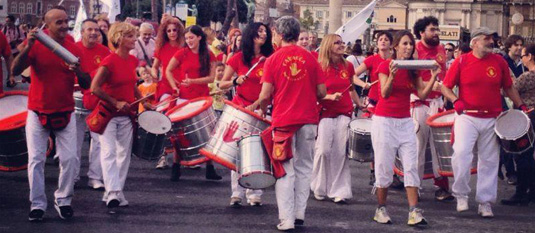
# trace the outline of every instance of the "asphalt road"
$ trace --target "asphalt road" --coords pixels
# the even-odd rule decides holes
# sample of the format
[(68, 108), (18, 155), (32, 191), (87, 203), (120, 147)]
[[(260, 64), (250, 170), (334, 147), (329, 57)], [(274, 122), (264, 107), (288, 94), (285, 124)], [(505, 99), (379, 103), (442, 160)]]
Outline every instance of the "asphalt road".
[[(53, 193), (57, 185), (58, 167), (49, 159), (45, 168), (46, 180), (46, 190), (49, 206), (43, 223), (31, 223), (27, 221), (30, 205), (28, 200), (29, 190), (26, 171), (10, 172), (0, 172), (0, 232), (107, 232), (218, 232), (277, 232), (278, 215), (273, 187), (264, 191), (262, 207), (244, 206), (238, 209), (229, 207), (230, 187), (230, 171), (217, 165), (218, 173), (224, 177), (222, 181), (209, 181), (204, 178), (204, 169), (184, 169), (180, 182), (169, 182), (169, 170), (154, 170), (155, 161), (149, 162), (133, 156), (124, 194), (130, 203), (129, 207), (121, 208), (116, 215), (108, 215), (106, 206), (100, 201), (103, 191), (95, 191), (87, 188), (87, 150), (88, 144), (86, 140), (82, 160), (82, 178), (77, 185), (73, 202), (75, 217), (69, 221), (64, 221), (59, 218), (53, 207)], [(431, 181), (425, 181), (420, 205), (429, 223), (427, 227), (413, 228), (406, 225), (408, 209), (404, 192), (391, 190), (388, 199), (388, 208), (394, 223), (390, 225), (381, 225), (372, 221), (376, 204), (375, 197), (370, 194), (371, 188), (368, 184), (369, 172), (368, 165), (350, 161), (354, 198), (345, 205), (339, 205), (329, 201), (317, 201), (310, 197), (304, 227), (296, 229), (295, 232), (535, 232), (535, 204), (521, 207), (511, 207), (498, 204), (494, 205), (495, 219), (482, 219), (477, 214), (477, 204), (474, 200), (474, 190), (470, 198), (470, 211), (459, 213), (455, 212), (455, 202), (441, 203), (433, 200), (434, 189)], [(515, 188), (500, 180), (498, 199), (511, 196)], [(472, 176), (471, 188), (475, 189), (476, 176)], [(25, 88), (19, 84), (18, 88)]]

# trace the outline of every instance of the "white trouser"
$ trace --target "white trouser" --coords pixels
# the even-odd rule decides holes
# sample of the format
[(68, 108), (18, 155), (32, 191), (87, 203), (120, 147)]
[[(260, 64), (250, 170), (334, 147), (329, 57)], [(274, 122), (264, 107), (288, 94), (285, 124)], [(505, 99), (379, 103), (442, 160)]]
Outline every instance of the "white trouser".
[(111, 192), (115, 192), (121, 195), (123, 190), (129, 167), (131, 156), (131, 151), (133, 139), (133, 129), (131, 119), (127, 116), (113, 117), (108, 124), (104, 132), (100, 137), (101, 149), (101, 163), (106, 193), (105, 195)]
[[(431, 148), (432, 157), (433, 173), (435, 178), (441, 177), (438, 171), (439, 167), (438, 158), (436, 154), (436, 150), (434, 145), (432, 136), (431, 129), (426, 122), (429, 117), (434, 115), (438, 113), (438, 109), (443, 107), (444, 103), (441, 97), (431, 99), (427, 99), (429, 106), (423, 104), (417, 107), (411, 108), (411, 113), (413, 118), (417, 121), (419, 125), (419, 129), (416, 134), (417, 142), (418, 166), (418, 172), (420, 179), (420, 181), (423, 180), (425, 167), (427, 146), (429, 145)], [(411, 96), (411, 100), (418, 99), (413, 93)]]
[(262, 189), (256, 190), (250, 189), (246, 189), (239, 185), (238, 181), (239, 177), (239, 173), (234, 171), (235, 170), (231, 170), (231, 187), (232, 193), (231, 198), (234, 197), (245, 198), (245, 197), (249, 200), (255, 198), (260, 198), (263, 193)]
[(455, 196), (460, 197), (467, 197), (471, 190), (469, 184), (471, 174), (470, 171), (472, 166), (474, 145), (477, 145), (478, 157), (477, 170), (476, 201), (480, 203), (494, 203), (497, 196), (497, 175), (499, 163), (499, 145), (494, 132), (495, 118), (478, 118), (463, 114), (456, 117), (454, 125), (454, 140), (452, 161), (452, 165), (454, 176), (454, 181), (452, 188)]
[[(89, 160), (89, 169), (87, 174), (89, 179), (98, 180), (103, 180), (102, 173), (102, 169), (100, 163), (100, 144), (98, 138), (98, 134), (90, 132), (91, 138), (89, 154), (88, 156)], [(86, 122), (87, 115), (76, 114), (77, 148), (77, 155), (79, 160), (81, 161), (82, 152), (82, 148), (85, 136), (85, 133), (88, 129)], [(80, 165), (76, 169), (75, 182), (79, 181), (80, 175), (79, 176), (80, 169)]]
[(341, 115), (336, 118), (325, 118), (320, 121), (318, 128), (318, 135), (315, 146), (314, 164), (311, 185), (311, 189), (316, 195), (348, 199), (352, 198), (351, 181), (351, 176), (349, 166), (349, 162), (346, 156), (346, 147), (348, 135), (347, 132), (349, 123), (351, 119), (345, 115)]
[(304, 220), (307, 202), (310, 192), (310, 180), (312, 172), (315, 139), (317, 131), (317, 125), (308, 124), (303, 126), (298, 130), (295, 133), (292, 139), (292, 148), (293, 158), (283, 163), (286, 174), (285, 176), (277, 180), (275, 187), (276, 197), (280, 220), (294, 222), (296, 218)]
[(393, 118), (374, 115), (372, 119), (371, 135), (375, 158), (375, 179), (376, 177), (375, 187), (381, 188), (385, 188), (389, 187), (393, 180), (395, 157), (398, 153), (404, 169), (404, 181), (405, 187), (420, 187), (420, 179), (418, 173), (416, 143), (416, 135), (413, 130), (415, 126), (412, 118)]
[[(28, 111), (26, 126), (25, 128), (28, 151), (28, 175), (30, 190), (31, 209), (37, 209), (46, 210), (47, 206), (47, 200), (45, 192), (45, 183), (44, 168), (46, 160), (46, 152), (50, 130), (46, 129), (42, 126), (36, 113), (32, 111)], [(56, 138), (56, 152), (59, 158), (60, 171), (58, 181), (58, 188), (54, 194), (56, 203), (60, 206), (70, 205), (72, 200), (76, 167), (80, 167), (80, 162), (76, 154), (76, 119), (73, 112), (71, 116), (69, 124), (63, 130), (54, 131)]]

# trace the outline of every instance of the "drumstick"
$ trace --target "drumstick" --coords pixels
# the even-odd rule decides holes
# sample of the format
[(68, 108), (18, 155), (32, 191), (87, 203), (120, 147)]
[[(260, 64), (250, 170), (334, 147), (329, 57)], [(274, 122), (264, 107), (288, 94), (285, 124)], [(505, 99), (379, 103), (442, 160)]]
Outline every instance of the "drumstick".
[(139, 99), (131, 103), (130, 104), (130, 105), (134, 105), (153, 96), (154, 96), (154, 93), (151, 93), (147, 95), (146, 96)]
[(486, 110), (464, 110), (463, 113), (488, 113), (488, 111)]
[(353, 85), (351, 83), (347, 88), (342, 91), (341, 93), (344, 93), (350, 89)]
[(259, 61), (254, 64), (247, 72), (245, 75), (245, 78), (247, 78), (250, 74), (261, 62), (265, 61), (266, 58), (263, 56), (261, 57), (260, 57)]
[(180, 97), (175, 97), (177, 98), (168, 99), (164, 100), (160, 103), (158, 105), (154, 106), (155, 109), (159, 107), (163, 106), (179, 98)]
[(377, 84), (379, 80), (377, 80), (373, 82), (370, 84), (370, 87), (376, 84), (376, 82)]

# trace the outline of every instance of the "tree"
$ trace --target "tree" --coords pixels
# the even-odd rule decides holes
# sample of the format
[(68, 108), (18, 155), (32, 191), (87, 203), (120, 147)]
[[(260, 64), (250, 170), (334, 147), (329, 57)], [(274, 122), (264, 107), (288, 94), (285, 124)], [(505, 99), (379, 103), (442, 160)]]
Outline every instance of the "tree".
[(304, 28), (308, 30), (310, 30), (314, 28), (315, 27), (315, 23), (313, 17), (312, 18), (313, 13), (308, 9), (306, 9), (303, 13), (303, 17), (299, 19), (302, 26)]

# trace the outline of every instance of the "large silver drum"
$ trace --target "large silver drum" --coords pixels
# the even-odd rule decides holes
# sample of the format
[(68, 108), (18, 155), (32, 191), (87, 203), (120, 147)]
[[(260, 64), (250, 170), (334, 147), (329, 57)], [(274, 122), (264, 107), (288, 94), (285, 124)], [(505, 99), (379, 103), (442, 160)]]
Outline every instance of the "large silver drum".
[[(424, 169), (423, 179), (430, 179), (435, 177), (433, 170), (431, 147), (429, 143), (428, 144), (426, 150), (425, 156), (425, 160)], [(398, 154), (397, 156), (396, 154), (395, 160), (395, 164), (394, 171), (397, 175), (402, 176), (404, 176), (404, 172), (402, 163), (401, 159)]]
[[(440, 113), (436, 114), (432, 116), (427, 119), (426, 123), (430, 126), (434, 145), (438, 159), (439, 165), (439, 171), (438, 171), (441, 176), (446, 176), (453, 177), (453, 172), (452, 165), (451, 161), (453, 153), (453, 149), (451, 143), (451, 129), (453, 126), (456, 115), (455, 114), (455, 110), (450, 110)], [(471, 174), (475, 174), (477, 171), (477, 162), (478, 158), (477, 153), (477, 145), (475, 144), (473, 152), (473, 158), (472, 163)]]
[(212, 133), (212, 136), (208, 143), (200, 151), (201, 154), (218, 163), (232, 170), (237, 171), (236, 164), (239, 153), (239, 150), (237, 142), (242, 137), (254, 134), (259, 134), (271, 125), (271, 122), (246, 109), (239, 106), (229, 101), (225, 101), (225, 105), (223, 112), (216, 125)]
[(495, 132), (504, 151), (514, 154), (521, 154), (532, 148), (534, 143), (535, 137), (535, 133), (532, 126), (531, 122), (528, 116), (523, 112), (519, 110), (511, 109), (500, 114), (497, 119), (495, 125)]
[(242, 187), (250, 189), (261, 189), (269, 187), (275, 184), (276, 180), (272, 172), (272, 168), (270, 160), (263, 146), (261, 138), (259, 135), (251, 135), (241, 139), (238, 143), (240, 151), (237, 164), (240, 175), (238, 182)]
[(212, 107), (212, 99), (209, 97), (201, 97), (187, 101), (169, 110), (166, 114), (172, 121), (172, 128), (168, 135), (174, 143), (175, 150), (181, 158), (181, 164), (187, 166), (192, 166), (206, 162), (209, 159), (199, 153), (199, 149), (203, 147), (208, 142), (211, 137), (211, 133), (214, 128), (217, 121), (217, 117), (215, 112)]
[(83, 104), (83, 95), (81, 91), (76, 91), (73, 93), (73, 97), (75, 102), (75, 113), (81, 115), (88, 115), (92, 112), (91, 111), (85, 108)]
[(361, 162), (372, 162), (374, 158), (374, 153), (372, 144), (371, 139), (371, 130), (372, 120), (369, 118), (358, 118), (349, 122), (348, 131), (348, 151), (347, 155), (349, 159), (355, 160)]

